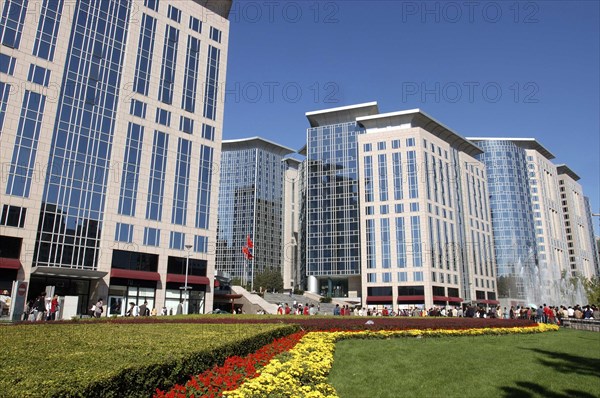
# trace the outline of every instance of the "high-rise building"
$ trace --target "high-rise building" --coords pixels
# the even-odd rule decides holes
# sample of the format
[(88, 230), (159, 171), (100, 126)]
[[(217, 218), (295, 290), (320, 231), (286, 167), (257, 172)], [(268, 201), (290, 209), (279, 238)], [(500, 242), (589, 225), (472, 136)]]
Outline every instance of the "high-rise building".
[[(217, 239), (217, 253), (216, 268), (234, 278), (239, 278), (241, 282), (250, 284), (256, 274), (268, 269), (283, 271), (287, 246), (293, 244), (294, 232), (293, 221), (286, 212), (286, 196), (292, 201), (295, 199), (293, 181), (298, 177), (293, 175), (298, 164), (286, 157), (295, 151), (260, 137), (254, 137), (246, 139), (226, 140), (222, 141)], [(248, 245), (248, 238), (254, 246), (249, 250), (251, 259), (242, 252), (242, 248)], [(252, 286), (258, 290), (260, 286)], [(289, 206), (295, 204), (289, 201)]]
[(364, 133), (357, 136), (358, 151), (361, 254), (363, 303), (407, 307), (442, 305), (459, 305), (463, 303), (498, 304), (496, 293), (496, 277), (485, 165), (474, 157), (483, 152), (477, 147), (420, 110), (412, 110), (358, 117), (355, 121), (364, 128)]
[(559, 190), (567, 242), (568, 258), (568, 266), (567, 271), (573, 276), (580, 274), (587, 278), (597, 275), (597, 254), (595, 249), (593, 230), (591, 222), (591, 213), (588, 200), (583, 194), (583, 188), (578, 182), (580, 177), (566, 165), (557, 165)]
[(361, 268), (360, 257), (359, 202), (357, 136), (365, 130), (356, 121), (357, 117), (378, 114), (377, 102), (361, 104), (305, 113), (311, 126), (307, 132), (307, 148), (300, 153), (307, 153), (304, 173), (305, 183), (305, 242), (305, 262), (308, 290), (314, 293), (332, 296), (359, 296)]
[[(582, 189), (575, 174), (566, 166), (556, 166), (552, 161), (554, 155), (534, 138), (503, 138), (477, 137), (469, 139), (485, 152), (477, 157), (486, 164), (490, 194), (496, 258), (498, 266), (498, 291), (500, 298), (506, 299), (508, 304), (537, 304), (541, 303), (564, 304), (582, 301), (583, 289), (570, 278), (577, 274), (588, 278), (594, 267), (590, 233), (589, 217), (586, 213)], [(575, 233), (573, 229), (571, 217), (575, 217), (578, 227)]]
[(306, 160), (303, 167), (305, 216), (301, 223), (306, 235), (302, 243), (309, 290), (323, 295), (357, 297), (366, 305), (410, 306), (457, 305), (464, 302), (497, 304), (492, 232), (488, 200), (485, 165), (474, 157), (482, 153), (479, 148), (419, 110), (380, 114), (375, 102), (306, 113), (311, 126), (307, 133)]
[(188, 311), (199, 313), (211, 310), (215, 254), (207, 248), (215, 239), (218, 178), (213, 178), (213, 164), (219, 164), (224, 106), (218, 88), (225, 79), (231, 1), (112, 0), (67, 2), (62, 0), (4, 0), (0, 2), (0, 158), (4, 173), (0, 193), (2, 216), (0, 222), (0, 289), (10, 289), (14, 280), (30, 282), (27, 297), (32, 299), (48, 286), (61, 296), (79, 296), (77, 313), (83, 313), (101, 296), (107, 304), (106, 314), (123, 314), (129, 302), (174, 310), (183, 298)]

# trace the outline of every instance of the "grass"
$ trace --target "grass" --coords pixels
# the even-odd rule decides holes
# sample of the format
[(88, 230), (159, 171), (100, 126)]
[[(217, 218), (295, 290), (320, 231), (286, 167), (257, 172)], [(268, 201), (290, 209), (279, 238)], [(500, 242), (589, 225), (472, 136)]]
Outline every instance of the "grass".
[(151, 369), (166, 363), (176, 364), (186, 360), (194, 353), (208, 352), (207, 361), (218, 357), (217, 352), (230, 344), (236, 344), (280, 328), (280, 325), (244, 325), (186, 324), (182, 323), (166, 324), (133, 324), (83, 323), (73, 324), (44, 324), (8, 326), (0, 326), (0, 397), (35, 396), (54, 396), (67, 387), (85, 387), (92, 380), (108, 380), (119, 376), (121, 372), (130, 369)]
[(329, 376), (329, 383), (334, 386), (341, 398), (364, 397), (376, 398), (427, 397), (461, 398), (508, 397), (591, 398), (600, 396), (600, 333), (562, 329), (560, 331), (529, 335), (514, 335), (410, 339), (406, 338), (383, 340), (346, 340), (337, 342), (333, 367)]

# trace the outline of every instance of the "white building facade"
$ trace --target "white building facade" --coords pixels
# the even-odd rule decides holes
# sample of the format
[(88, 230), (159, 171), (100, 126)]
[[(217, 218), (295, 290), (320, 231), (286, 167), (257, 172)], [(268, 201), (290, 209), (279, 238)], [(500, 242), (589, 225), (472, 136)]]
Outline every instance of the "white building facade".
[[(59, 295), (78, 296), (78, 313), (84, 313), (101, 296), (107, 305), (106, 315), (123, 314), (129, 302), (173, 310), (183, 298), (188, 312), (203, 313), (211, 310), (215, 254), (209, 247), (215, 241), (218, 177), (212, 168), (219, 163), (224, 105), (218, 88), (225, 85), (229, 24), (227, 18), (232, 1), (190, 1), (140, 0), (88, 1), (0, 0), (0, 65), (0, 159), (6, 172), (1, 189), (0, 246), (12, 248), (0, 252), (0, 288), (9, 290), (14, 280), (29, 283), (27, 298), (33, 298), (49, 286)], [(182, 289), (187, 283), (189, 295)]]

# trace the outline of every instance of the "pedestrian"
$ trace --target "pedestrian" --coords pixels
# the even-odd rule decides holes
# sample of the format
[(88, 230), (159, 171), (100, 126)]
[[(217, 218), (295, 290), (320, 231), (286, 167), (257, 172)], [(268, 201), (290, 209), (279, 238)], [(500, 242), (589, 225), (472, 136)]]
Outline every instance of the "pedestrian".
[(179, 303), (176, 311), (176, 315), (180, 315), (183, 314), (183, 299), (181, 299)]
[(95, 306), (94, 316), (99, 319), (102, 315), (103, 311), (103, 299), (99, 297), (98, 301)]
[(149, 310), (147, 306), (147, 301), (143, 301), (145, 302), (140, 306), (139, 311), (140, 309), (140, 316), (148, 316), (149, 314)]
[(40, 321), (45, 320), (44, 315), (46, 311), (46, 306), (45, 302), (46, 292), (42, 292), (36, 299), (33, 305), (34, 313), (34, 320), (36, 321)]
[(59, 308), (58, 295), (54, 295), (54, 296), (51, 301), (50, 305), (49, 320), (56, 320), (56, 315), (59, 310)]
[(130, 308), (126, 311), (125, 315), (126, 317), (130, 317), (133, 316), (133, 312), (135, 305), (135, 303), (131, 302), (129, 304)]

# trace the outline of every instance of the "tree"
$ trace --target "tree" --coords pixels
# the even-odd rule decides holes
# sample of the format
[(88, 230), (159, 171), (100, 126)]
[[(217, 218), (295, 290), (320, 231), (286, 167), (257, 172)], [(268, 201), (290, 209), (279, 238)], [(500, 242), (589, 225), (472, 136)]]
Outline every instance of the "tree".
[(588, 304), (593, 304), (600, 305), (600, 277), (596, 276), (585, 280), (583, 284), (586, 294), (588, 300)]
[(274, 291), (281, 291), (283, 288), (283, 278), (280, 270), (273, 268), (269, 268), (259, 273), (255, 276), (254, 283), (254, 288), (259, 290), (262, 286), (263, 291), (265, 290)]

